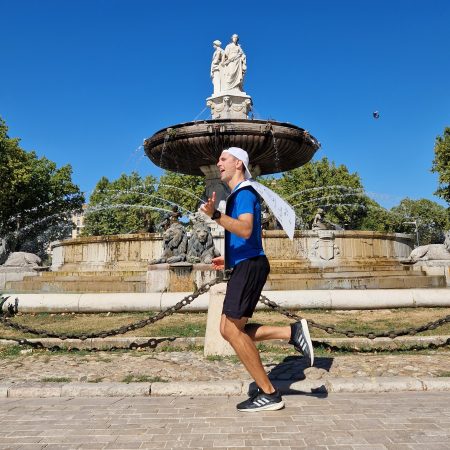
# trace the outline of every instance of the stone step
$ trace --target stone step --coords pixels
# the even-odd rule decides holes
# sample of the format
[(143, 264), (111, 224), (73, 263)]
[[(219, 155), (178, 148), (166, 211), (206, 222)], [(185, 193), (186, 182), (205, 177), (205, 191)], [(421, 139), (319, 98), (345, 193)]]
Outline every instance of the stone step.
[(415, 271), (412, 266), (406, 266), (399, 264), (382, 265), (380, 266), (367, 264), (367, 265), (342, 265), (327, 267), (316, 267), (308, 265), (295, 264), (291, 265), (278, 264), (272, 261), (270, 263), (272, 272), (289, 273), (309, 273), (322, 272), (320, 273), (334, 272), (338, 273), (343, 272), (365, 272), (369, 271), (374, 272), (381, 272), (398, 271), (404, 273)]
[(81, 277), (77, 275), (71, 275), (73, 276), (57, 274), (56, 273), (51, 277), (36, 277), (28, 276), (24, 277), (23, 281), (40, 281), (49, 283), (50, 282), (69, 282), (74, 281), (82, 283), (91, 281), (120, 282), (132, 282), (136, 281), (139, 282), (146, 282), (146, 274), (140, 275), (130, 275), (126, 276), (118, 275), (114, 276), (108, 275), (104, 275), (102, 272), (95, 276), (94, 275)]
[(146, 270), (135, 270), (123, 271), (119, 270), (117, 271), (106, 271), (60, 271), (46, 272), (42, 272), (41, 276), (44, 278), (52, 278), (56, 276), (75, 276), (82, 277), (105, 276), (146, 276)]
[(265, 287), (266, 290), (298, 290), (321, 289), (399, 289), (422, 288), (433, 288), (446, 287), (446, 281), (444, 276), (425, 276), (421, 275), (417, 276), (401, 277), (373, 277), (333, 278), (325, 278), (319, 279), (287, 277), (274, 277), (270, 274)]
[(147, 271), (148, 262), (144, 261), (135, 262), (131, 261), (118, 261), (113, 264), (94, 265), (90, 266), (86, 263), (75, 263), (65, 264), (59, 267), (58, 271), (71, 271), (75, 272), (90, 271), (96, 272), (97, 271)]
[(146, 285), (145, 281), (111, 281), (107, 280), (99, 281), (86, 281), (82, 282), (78, 281), (58, 281), (28, 280), (20, 282), (8, 282), (6, 285), (6, 291), (19, 292), (23, 293), (32, 292), (44, 292), (67, 293), (86, 293), (91, 292), (96, 293), (107, 292), (124, 292), (141, 293), (146, 292)]
[(417, 276), (422, 277), (427, 275), (422, 271), (412, 271), (408, 272), (396, 271), (366, 271), (334, 272), (319, 272), (321, 271), (313, 272), (289, 272), (275, 271), (271, 269), (270, 275), (276, 278), (283, 278), (302, 279), (300, 278), (311, 279), (356, 278), (370, 278), (393, 277), (403, 277), (408, 278)]

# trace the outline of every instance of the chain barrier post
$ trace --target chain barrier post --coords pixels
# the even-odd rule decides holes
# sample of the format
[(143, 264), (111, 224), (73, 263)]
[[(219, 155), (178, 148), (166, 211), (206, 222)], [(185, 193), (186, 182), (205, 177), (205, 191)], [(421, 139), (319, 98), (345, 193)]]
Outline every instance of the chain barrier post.
[(204, 356), (211, 356), (215, 355), (220, 356), (225, 356), (236, 355), (230, 344), (220, 335), (220, 325), (223, 305), (227, 284), (224, 282), (216, 285), (209, 290), (209, 301), (207, 315), (207, 321), (204, 345)]

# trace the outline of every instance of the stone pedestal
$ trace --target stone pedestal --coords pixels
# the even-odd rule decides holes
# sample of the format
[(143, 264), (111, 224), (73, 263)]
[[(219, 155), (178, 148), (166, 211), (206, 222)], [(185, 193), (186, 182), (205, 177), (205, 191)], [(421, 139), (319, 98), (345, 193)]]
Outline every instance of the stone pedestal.
[(417, 271), (425, 272), (429, 276), (445, 276), (446, 282), (447, 287), (450, 287), (450, 260), (419, 260), (414, 264), (413, 269)]
[(252, 108), (252, 98), (245, 93), (237, 91), (233, 92), (228, 93), (222, 93), (216, 96), (212, 96), (207, 99), (207, 105), (211, 110), (211, 115), (213, 119), (248, 119), (248, 115)]
[(210, 289), (210, 297), (207, 318), (207, 322), (204, 345), (204, 356), (210, 356), (215, 355), (224, 356), (235, 355), (234, 350), (228, 342), (224, 340), (220, 333), (220, 324), (225, 293), (227, 284), (225, 283), (221, 283), (214, 286)]
[(217, 275), (217, 271), (212, 269), (211, 264), (193, 264), (183, 262), (171, 264), (149, 264), (146, 276), (146, 292), (193, 292), (199, 287), (216, 279)]
[(220, 173), (216, 165), (211, 165), (207, 166), (200, 166), (201, 171), (205, 174), (205, 197), (211, 197), (213, 192), (217, 193), (216, 194), (216, 208), (220, 209), (222, 213), (225, 212), (225, 202), (230, 193), (230, 190), (228, 186), (220, 180)]

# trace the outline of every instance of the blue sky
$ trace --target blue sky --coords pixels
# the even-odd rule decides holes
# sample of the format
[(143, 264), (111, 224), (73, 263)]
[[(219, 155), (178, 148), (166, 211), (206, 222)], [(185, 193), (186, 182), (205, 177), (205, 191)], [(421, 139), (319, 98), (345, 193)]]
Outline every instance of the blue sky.
[[(241, 1), (237, 2), (133, 0), (0, 0), (2, 53), (0, 76), (0, 115), (7, 123), (11, 137), (20, 137), (23, 148), (36, 151), (61, 165), (72, 164), (74, 180), (88, 195), (102, 175), (112, 179), (132, 171), (159, 176), (161, 171), (148, 160), (140, 147), (144, 139), (163, 127), (206, 117), (205, 100), (212, 92), (209, 71), (213, 40), (220, 39), (226, 46), (232, 33), (238, 33), (248, 61), (245, 89), (253, 98), (256, 118), (270, 118), (293, 123), (310, 131), (323, 145), (316, 158), (325, 156), (359, 174), (367, 191), (385, 207), (391, 207), (405, 197), (438, 200), (433, 194), (437, 187), (437, 176), (430, 173), (435, 138), (450, 124), (450, 0), (353, 0)], [(380, 120), (372, 119), (373, 110), (380, 111)]]

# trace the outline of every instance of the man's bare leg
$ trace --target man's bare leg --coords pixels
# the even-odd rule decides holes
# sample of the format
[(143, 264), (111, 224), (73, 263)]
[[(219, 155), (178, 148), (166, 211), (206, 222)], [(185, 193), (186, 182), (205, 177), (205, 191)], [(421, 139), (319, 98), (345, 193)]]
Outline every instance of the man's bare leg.
[(246, 324), (244, 330), (247, 335), (254, 341), (261, 341), (273, 339), (280, 339), (289, 340), (291, 337), (291, 326), (271, 326), (256, 324)]
[(225, 340), (227, 340), (233, 348), (241, 361), (260, 389), (269, 394), (276, 392), (266, 373), (262, 364), (259, 353), (252, 339), (244, 330), (248, 318), (234, 319), (226, 316), (222, 314), (220, 327), (220, 331)]

